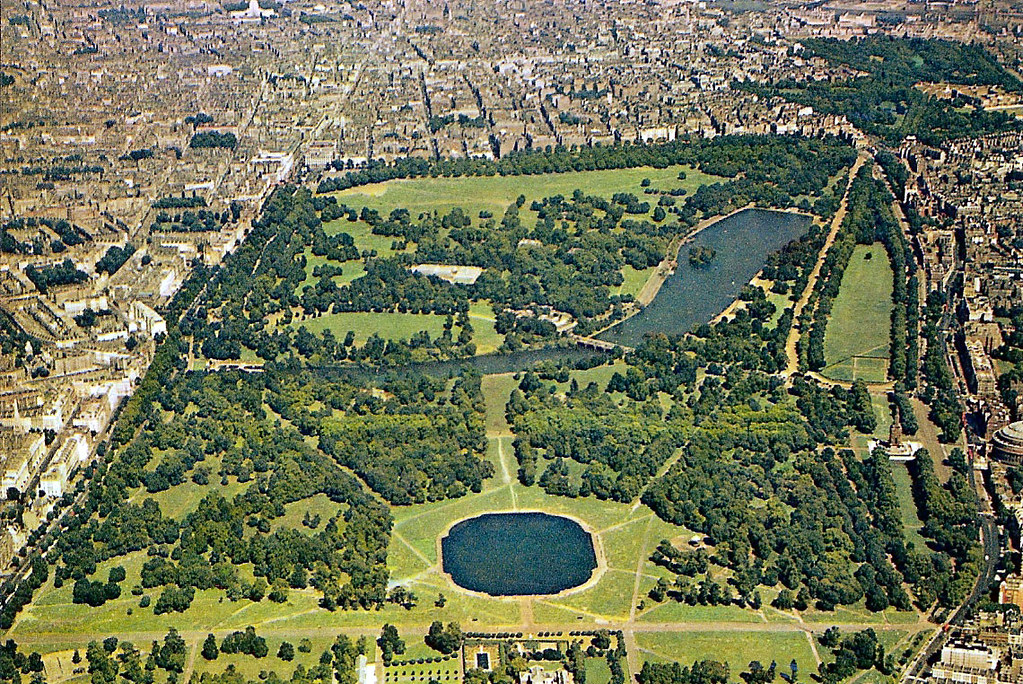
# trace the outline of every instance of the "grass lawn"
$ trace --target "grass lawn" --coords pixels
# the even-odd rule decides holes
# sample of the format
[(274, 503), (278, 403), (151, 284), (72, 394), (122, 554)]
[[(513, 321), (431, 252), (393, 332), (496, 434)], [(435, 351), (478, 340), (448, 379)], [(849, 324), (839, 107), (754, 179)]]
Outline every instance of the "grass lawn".
[[(349, 331), (355, 332), (355, 346), (362, 346), (374, 333), (386, 340), (408, 340), (413, 334), (426, 330), (432, 339), (440, 338), (447, 316), (410, 313), (343, 312), (334, 314), (325, 314), (302, 319), (296, 318), (287, 326), (297, 331), (302, 325), (310, 332), (317, 335), (330, 328), (338, 341), (343, 340)], [(477, 346), (477, 353), (484, 354), (496, 351), (503, 341), (503, 336), (496, 332), (492, 307), (485, 303), (474, 303), (470, 310), (470, 322), (473, 328), (473, 339)], [(453, 330), (456, 337), (459, 329)]]
[(801, 632), (766, 632), (753, 635), (741, 632), (709, 631), (705, 632), (684, 632), (638, 633), (636, 637), (642, 659), (663, 662), (677, 662), (688, 664), (701, 660), (709, 659), (727, 663), (733, 675), (745, 671), (752, 660), (759, 660), (766, 668), (773, 660), (778, 663), (779, 671), (788, 672), (788, 664), (795, 658), (801, 672), (816, 671), (817, 663), (806, 634)]
[(844, 274), (825, 333), (824, 352), (827, 365), (822, 371), (822, 375), (835, 380), (849, 380), (862, 379), (868, 382), (882, 382), (886, 379), (890, 332), (890, 318), (892, 307), (892, 270), (882, 243), (868, 245), (856, 245)]
[(609, 684), (611, 677), (611, 671), (605, 658), (586, 658), (585, 665), (586, 680), (587, 684)]
[(893, 420), (891, 409), (886, 394), (880, 393), (879, 394), (871, 393), (871, 401), (874, 413), (877, 420), (877, 425), (873, 433), (875, 437), (883, 439), (888, 438)]
[[(339, 202), (356, 209), (365, 206), (385, 214), (398, 207), (409, 209), (413, 219), (422, 211), (435, 211), (446, 213), (458, 205), (475, 218), (481, 210), (490, 211), (498, 221), (509, 205), (520, 195), (526, 196), (526, 210), (532, 201), (559, 194), (569, 197), (577, 188), (587, 194), (610, 198), (615, 192), (631, 192), (644, 201), (650, 201), (651, 211), (656, 204), (656, 196), (644, 196), (640, 181), (649, 178), (652, 187), (662, 190), (685, 188), (690, 194), (702, 185), (721, 180), (688, 167), (672, 166), (665, 169), (642, 168), (576, 172), (530, 176), (431, 178), (396, 180), (353, 188), (335, 193)], [(686, 171), (686, 179), (680, 182), (677, 177), (680, 171)], [(360, 239), (349, 230), (343, 229), (352, 234), (361, 250)], [(386, 238), (389, 250), (391, 238)]]
[[(379, 257), (390, 256), (401, 252), (392, 249), (392, 245), (396, 239), (392, 236), (385, 236), (372, 233), (370, 225), (361, 220), (353, 222), (343, 218), (323, 224), (324, 232), (328, 235), (333, 235), (344, 232), (349, 234), (353, 239), (355, 245), (360, 252), (368, 251), (375, 252)], [(344, 262), (349, 264), (354, 262)]]
[(477, 347), (477, 354), (485, 354), (495, 352), (504, 341), (504, 336), (498, 333), (495, 328), (495, 316), (492, 306), (486, 302), (474, 302), (470, 304), (469, 313), (470, 323), (473, 328), (473, 341)]
[(657, 267), (650, 267), (642, 270), (638, 270), (629, 265), (625, 265), (622, 269), (622, 274), (624, 279), (622, 285), (612, 292), (616, 295), (631, 295), (635, 298), (640, 293), (649, 278), (655, 271)]
[(924, 523), (919, 519), (917, 508), (912, 495), (912, 481), (906, 464), (901, 462), (892, 462), (892, 471), (898, 497), (899, 506), (907, 541), (913, 542), (918, 550), (925, 550), (926, 542), (920, 533)]
[(327, 264), (342, 268), (342, 275), (333, 277), (333, 281), (339, 286), (348, 285), (354, 280), (364, 275), (366, 271), (364, 263), (358, 260), (343, 262), (333, 261), (324, 256), (313, 255), (311, 248), (306, 248), (304, 254), (306, 261), (306, 278), (297, 290), (300, 294), (305, 286), (314, 286), (319, 279), (313, 275), (315, 268)]
[(486, 428), (487, 434), (492, 436), (510, 434), (511, 430), (505, 415), (506, 407), (511, 391), (518, 386), (520, 381), (514, 378), (513, 373), (487, 375), (483, 377), (481, 387), (486, 405)]
[(430, 314), (355, 312), (346, 312), (334, 314), (326, 314), (301, 320), (296, 319), (288, 326), (296, 330), (303, 326), (312, 333), (318, 335), (330, 328), (338, 340), (343, 340), (349, 330), (355, 333), (355, 345), (361, 346), (375, 333), (385, 339), (408, 339), (417, 332), (426, 330), (433, 339), (442, 335), (446, 317)]

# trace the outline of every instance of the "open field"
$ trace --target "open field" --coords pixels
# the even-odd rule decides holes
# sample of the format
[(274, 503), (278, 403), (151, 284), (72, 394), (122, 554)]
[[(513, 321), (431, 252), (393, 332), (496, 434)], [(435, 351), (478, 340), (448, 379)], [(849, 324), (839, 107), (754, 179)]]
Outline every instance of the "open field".
[(759, 660), (766, 668), (773, 660), (778, 663), (779, 671), (787, 672), (789, 663), (795, 658), (801, 672), (816, 671), (817, 662), (806, 633), (794, 632), (757, 634), (755, 639), (744, 633), (707, 631), (703, 632), (637, 634), (637, 642), (645, 659), (664, 662), (675, 661), (690, 664), (695, 661), (709, 659), (727, 662), (734, 676), (746, 669), (750, 661)]
[(587, 684), (609, 684), (611, 677), (611, 671), (605, 658), (586, 658), (586, 680)]
[[(446, 316), (410, 313), (342, 312), (302, 318), (300, 313), (287, 327), (296, 330), (303, 326), (310, 332), (318, 335), (329, 328), (337, 340), (343, 340), (349, 331), (353, 331), (355, 346), (361, 346), (374, 334), (386, 340), (407, 340), (415, 333), (426, 331), (433, 340), (442, 335)], [(493, 353), (502, 344), (504, 336), (496, 332), (493, 309), (486, 302), (476, 302), (470, 306), (469, 317), (478, 354)], [(455, 327), (453, 334), (456, 338), (460, 329)]]
[(638, 270), (629, 265), (625, 265), (622, 270), (623, 282), (612, 294), (617, 295), (630, 295), (634, 298), (638, 296), (640, 292), (649, 279), (656, 272), (656, 267), (651, 267), (644, 269)]
[(824, 352), (827, 365), (820, 373), (826, 377), (837, 380), (851, 380), (862, 379), (868, 382), (883, 382), (886, 378), (889, 352), (890, 318), (892, 307), (892, 269), (882, 244), (856, 245), (844, 274), (827, 327), (824, 342)]
[(303, 326), (312, 333), (319, 334), (330, 328), (337, 339), (343, 340), (348, 331), (355, 332), (355, 345), (362, 346), (374, 333), (385, 339), (407, 339), (417, 332), (426, 330), (433, 339), (441, 335), (446, 317), (430, 314), (355, 312), (346, 312), (334, 314), (327, 314), (302, 320), (296, 319), (288, 326), (296, 330)]
[[(690, 194), (701, 185), (721, 180), (686, 166), (672, 166), (665, 169), (642, 168), (575, 172), (529, 176), (434, 178), (396, 180), (353, 188), (335, 193), (339, 202), (353, 208), (369, 207), (383, 213), (399, 207), (409, 209), (413, 217), (425, 210), (446, 213), (458, 205), (475, 217), (482, 210), (490, 211), (497, 220), (520, 194), (526, 197), (526, 210), (530, 202), (558, 194), (570, 196), (577, 188), (586, 194), (609, 198), (615, 192), (631, 192), (645, 202), (650, 198), (643, 195), (642, 179), (650, 179), (651, 187), (663, 190), (686, 188)], [(679, 171), (686, 171), (686, 180), (678, 180)]]

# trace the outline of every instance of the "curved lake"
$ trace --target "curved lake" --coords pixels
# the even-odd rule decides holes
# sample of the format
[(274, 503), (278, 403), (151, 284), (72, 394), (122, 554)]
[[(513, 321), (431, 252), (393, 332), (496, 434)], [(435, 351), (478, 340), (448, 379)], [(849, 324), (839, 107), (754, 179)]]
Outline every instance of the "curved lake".
[(442, 567), (460, 587), (496, 596), (535, 595), (553, 594), (582, 584), (589, 580), (597, 564), (592, 538), (577, 522), (565, 517), (536, 512), (485, 514), (456, 523), (441, 541)]
[[(640, 312), (597, 336), (602, 339), (635, 347), (648, 333), (683, 334), (711, 320), (735, 300), (741, 290), (764, 266), (768, 256), (806, 233), (812, 223), (808, 216), (786, 212), (757, 209), (747, 209), (709, 225), (679, 248), (677, 271), (667, 279), (652, 302)], [(436, 376), (450, 376), (471, 365), (482, 374), (516, 372), (528, 369), (544, 361), (572, 363), (604, 354), (576, 347), (553, 346), (539, 349), (527, 349), (507, 354), (498, 353), (457, 360), (424, 362), (412, 364), (417, 371)], [(380, 368), (348, 365), (320, 366), (321, 372), (357, 377), (384, 377), (390, 374), (403, 373), (408, 369)], [(694, 268), (689, 264), (688, 251), (696, 247), (706, 247), (715, 250), (715, 256), (705, 268)]]
[[(768, 256), (806, 233), (811, 225), (810, 217), (799, 214), (759, 209), (747, 209), (720, 220), (706, 227), (679, 248), (677, 271), (667, 279), (652, 302), (640, 312), (599, 335), (600, 339), (635, 347), (649, 333), (682, 334), (710, 321), (734, 301), (742, 288), (764, 267)], [(695, 268), (689, 264), (689, 249), (703, 247), (714, 250), (715, 256), (706, 267)]]

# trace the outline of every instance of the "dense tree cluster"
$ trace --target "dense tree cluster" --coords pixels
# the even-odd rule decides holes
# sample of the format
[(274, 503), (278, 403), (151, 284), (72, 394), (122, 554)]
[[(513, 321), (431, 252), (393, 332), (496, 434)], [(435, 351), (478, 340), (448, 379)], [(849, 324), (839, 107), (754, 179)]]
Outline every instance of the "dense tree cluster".
[(173, 196), (164, 196), (155, 201), (152, 205), (153, 208), (158, 209), (189, 208), (202, 208), (207, 206), (206, 199), (202, 196), (183, 197)]
[(196, 149), (209, 148), (225, 148), (233, 150), (237, 145), (237, 138), (233, 132), (222, 133), (217, 131), (205, 131), (203, 132), (195, 133), (189, 141), (189, 146)]
[(88, 280), (88, 275), (83, 271), (78, 269), (69, 257), (59, 264), (36, 269), (34, 265), (27, 266), (24, 273), (35, 286), (39, 292), (43, 294), (47, 293), (50, 287), (56, 287), (79, 284)]
[(434, 621), (430, 626), (425, 641), (426, 645), (438, 651), (443, 654), (451, 654), (460, 648), (464, 640), (464, 637), (459, 624), (454, 622), (450, 623), (445, 627), (440, 621)]
[(0, 227), (0, 252), (22, 254), (42, 254), (46, 252), (47, 245), (41, 237), (37, 237), (30, 242), (21, 242), (14, 237), (10, 231), (43, 227), (47, 228), (57, 234), (57, 239), (48, 245), (53, 252), (63, 252), (69, 246), (80, 245), (92, 240), (92, 236), (82, 228), (62, 219), (55, 219), (43, 217), (34, 217), (22, 218), (18, 217), (5, 222)]
[(131, 256), (136, 249), (129, 243), (123, 247), (111, 246), (104, 255), (96, 264), (96, 271), (100, 273), (105, 273), (112, 275), (117, 272), (120, 268)]
[(952, 442), (958, 439), (962, 430), (962, 406), (957, 396), (954, 378), (948, 364), (948, 348), (941, 324), (943, 318), (952, 314), (948, 309), (947, 295), (939, 290), (932, 290), (928, 295), (925, 303), (921, 333), (926, 343), (926, 350), (921, 365), (921, 371), (926, 383), (920, 395), (924, 404), (930, 406), (929, 417), (941, 430), (941, 439), (946, 442)]
[(729, 673), (729, 668), (727, 664), (709, 660), (694, 662), (690, 668), (679, 663), (657, 663), (649, 661), (644, 662), (642, 669), (637, 675), (637, 679), (640, 684), (724, 684), (728, 681)]
[(929, 581), (919, 588), (929, 600), (937, 600), (943, 607), (957, 606), (969, 592), (979, 571), (980, 555), (976, 494), (965, 472), (968, 466), (953, 470), (948, 480), (942, 485), (935, 472), (933, 460), (926, 450), (919, 450), (909, 469), (913, 480), (914, 497), (924, 527), (921, 531), (943, 555), (933, 555), (931, 567), (925, 569)]
[(854, 633), (841, 639), (837, 629), (831, 628), (819, 639), (822, 645), (832, 647), (834, 658), (833, 662), (823, 663), (819, 666), (820, 681), (826, 684), (837, 684), (848, 679), (860, 671), (875, 669), (883, 675), (891, 675), (895, 670), (894, 656), (885, 652), (884, 646), (880, 644), (873, 629), (868, 629)]
[(948, 138), (991, 133), (1020, 127), (1021, 123), (1005, 112), (987, 110), (962, 98), (941, 99), (924, 93), (914, 86), (920, 81), (971, 85), (994, 85), (1010, 90), (1021, 90), (1023, 84), (981, 46), (944, 40), (898, 39), (880, 34), (857, 40), (813, 39), (803, 42), (807, 54), (822, 57), (833, 63), (849, 66), (866, 75), (839, 81), (786, 80), (767, 85), (752, 82), (734, 83), (733, 87), (757, 93), (765, 97), (778, 96), (801, 104), (813, 106), (816, 111), (845, 116), (860, 129), (894, 144), (911, 134), (928, 144), (937, 144)]
[[(373, 160), (360, 170), (335, 161), (336, 170), (349, 170), (342, 176), (326, 179), (319, 184), (318, 193), (324, 193), (399, 178), (436, 177), (535, 175), (576, 171), (647, 167), (666, 168), (674, 164), (691, 164), (708, 173), (735, 178), (742, 172), (754, 176), (745, 188), (751, 188), (760, 180), (766, 179), (789, 195), (813, 194), (804, 191), (809, 187), (821, 188), (840, 167), (851, 165), (852, 161), (833, 141), (806, 140), (785, 136), (722, 136), (713, 139), (685, 138), (662, 144), (633, 144), (628, 141), (610, 146), (557, 147), (510, 153), (498, 159), (474, 158), (456, 158), (433, 160), (402, 158), (389, 164)], [(797, 153), (799, 157), (791, 167), (786, 167), (783, 157), (802, 147), (809, 154)]]

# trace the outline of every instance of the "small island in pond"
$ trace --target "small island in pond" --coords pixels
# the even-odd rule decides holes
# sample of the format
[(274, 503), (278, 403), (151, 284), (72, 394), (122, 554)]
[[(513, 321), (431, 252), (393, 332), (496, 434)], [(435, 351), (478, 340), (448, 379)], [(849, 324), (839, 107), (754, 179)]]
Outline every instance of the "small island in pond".
[(717, 253), (713, 248), (701, 245), (690, 248), (689, 253), (689, 263), (694, 268), (706, 268), (715, 258)]

